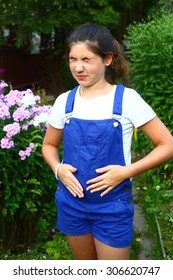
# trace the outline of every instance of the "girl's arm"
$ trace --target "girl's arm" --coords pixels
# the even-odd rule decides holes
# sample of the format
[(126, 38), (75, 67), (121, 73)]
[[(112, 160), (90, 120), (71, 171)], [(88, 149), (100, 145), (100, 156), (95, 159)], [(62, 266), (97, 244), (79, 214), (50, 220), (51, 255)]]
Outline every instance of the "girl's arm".
[[(58, 148), (61, 142), (63, 134), (63, 129), (57, 129), (50, 125), (49, 125), (44, 138), (42, 148), (42, 153), (45, 160), (55, 174), (56, 170), (57, 167), (60, 162), (58, 151)], [(73, 174), (75, 171), (76, 173), (76, 168), (70, 165), (66, 164), (62, 164), (58, 169), (58, 173), (59, 177), (63, 183), (71, 193), (75, 196), (83, 197), (83, 188)]]
[(162, 164), (173, 157), (173, 138), (169, 131), (168, 130), (158, 117), (155, 117), (155, 118), (142, 126), (140, 128), (151, 140), (155, 146), (155, 148), (147, 155), (142, 159), (132, 164), (127, 167), (127, 176), (130, 178), (156, 167)]
[(156, 147), (147, 155), (143, 158), (127, 166), (114, 165), (110, 165), (99, 169), (96, 171), (101, 175), (88, 181), (87, 184), (90, 186), (86, 189), (92, 192), (103, 190), (102, 196), (106, 194), (119, 184), (125, 180), (129, 178), (133, 177), (160, 165), (173, 157), (173, 137), (165, 126), (158, 117), (156, 117), (150, 121), (139, 128), (151, 139), (151, 140)]
[(42, 147), (42, 153), (45, 160), (48, 164), (54, 173), (55, 173), (56, 168), (57, 166), (60, 162), (58, 151), (58, 148), (61, 142), (63, 131), (62, 129), (57, 129), (49, 125), (46, 132), (43, 142)]

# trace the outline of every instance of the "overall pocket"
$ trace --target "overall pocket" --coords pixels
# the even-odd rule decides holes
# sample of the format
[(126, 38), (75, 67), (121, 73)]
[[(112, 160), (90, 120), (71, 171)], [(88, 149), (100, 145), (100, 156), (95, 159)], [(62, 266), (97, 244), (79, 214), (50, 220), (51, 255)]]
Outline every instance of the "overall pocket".
[(107, 140), (106, 142), (104, 138), (99, 139), (85, 138), (84, 139), (80, 139), (80, 143), (78, 149), (78, 169), (81, 175), (82, 174), (87, 174), (85, 173), (91, 174), (95, 173), (95, 169), (106, 166), (108, 163), (109, 142)]
[(114, 202), (114, 211), (115, 215), (116, 215), (123, 218), (128, 217), (133, 217), (134, 213), (134, 204), (133, 199), (130, 198), (126, 201), (119, 200)]

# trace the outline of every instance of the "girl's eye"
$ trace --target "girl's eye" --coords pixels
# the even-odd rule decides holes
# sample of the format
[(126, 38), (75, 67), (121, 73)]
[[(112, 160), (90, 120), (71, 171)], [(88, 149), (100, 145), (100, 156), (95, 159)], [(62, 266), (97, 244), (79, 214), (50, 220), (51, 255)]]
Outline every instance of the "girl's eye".
[(86, 63), (92, 63), (93, 61), (93, 59), (89, 58), (85, 58), (82, 60)]
[(69, 59), (70, 64), (71, 63), (76, 61), (76, 59), (72, 57), (70, 58)]

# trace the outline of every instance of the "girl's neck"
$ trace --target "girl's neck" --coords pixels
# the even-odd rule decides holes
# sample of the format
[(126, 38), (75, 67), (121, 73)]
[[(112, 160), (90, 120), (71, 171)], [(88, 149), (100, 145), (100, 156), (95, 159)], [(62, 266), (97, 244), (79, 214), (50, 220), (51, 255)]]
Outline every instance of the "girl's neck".
[(99, 85), (95, 86), (96, 85), (88, 86), (89, 87), (80, 86), (80, 90), (79, 92), (81, 97), (87, 99), (89, 99), (104, 95), (105, 95), (111, 91), (112, 91), (112, 90), (114, 86), (115, 85), (108, 84), (110, 83), (104, 82), (106, 83), (103, 83)]

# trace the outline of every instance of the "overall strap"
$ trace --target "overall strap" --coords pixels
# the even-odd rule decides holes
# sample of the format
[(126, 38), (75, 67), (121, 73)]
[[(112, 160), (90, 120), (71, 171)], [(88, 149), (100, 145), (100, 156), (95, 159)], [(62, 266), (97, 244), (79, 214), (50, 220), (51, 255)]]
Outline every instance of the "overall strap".
[(72, 113), (73, 111), (73, 109), (75, 97), (76, 92), (78, 88), (78, 86), (76, 86), (76, 87), (72, 89), (69, 93), (67, 98), (65, 110), (65, 114), (68, 115)]
[[(120, 84), (118, 84), (116, 88), (114, 99), (113, 114), (114, 115), (116, 115), (121, 116), (122, 112), (122, 103), (123, 95), (125, 87), (124, 85)], [(68, 95), (65, 110), (65, 114), (68, 115), (72, 113), (73, 111), (73, 109), (75, 97), (76, 92), (79, 86), (77, 86), (71, 90)]]
[(125, 87), (124, 85), (120, 84), (118, 84), (116, 88), (114, 99), (113, 114), (113, 115), (117, 116), (115, 115), (121, 116), (122, 114), (122, 105), (123, 95)]

